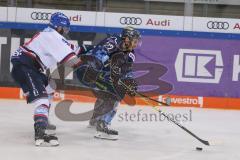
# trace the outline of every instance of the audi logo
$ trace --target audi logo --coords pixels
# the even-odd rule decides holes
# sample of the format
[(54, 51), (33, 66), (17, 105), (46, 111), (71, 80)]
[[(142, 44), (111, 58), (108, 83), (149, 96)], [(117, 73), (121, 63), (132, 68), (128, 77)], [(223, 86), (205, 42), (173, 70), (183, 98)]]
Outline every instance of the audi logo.
[(142, 23), (142, 19), (138, 17), (121, 17), (120, 19), (120, 23), (123, 25), (141, 25)]
[(31, 14), (31, 18), (34, 20), (50, 20), (51, 14), (52, 13), (40, 12), (32, 12)]
[(214, 21), (210, 21), (207, 23), (207, 27), (210, 29), (213, 29), (226, 30), (229, 28), (229, 23), (227, 22), (220, 22)]

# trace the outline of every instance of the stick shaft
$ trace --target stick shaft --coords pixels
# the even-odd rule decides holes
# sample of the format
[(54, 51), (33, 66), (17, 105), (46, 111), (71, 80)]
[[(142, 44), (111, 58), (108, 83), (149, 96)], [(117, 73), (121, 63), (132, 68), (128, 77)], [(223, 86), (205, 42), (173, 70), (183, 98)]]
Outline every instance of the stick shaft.
[[(200, 138), (185, 127), (183, 126), (179, 123), (165, 114), (164, 112), (159, 109), (155, 109), (155, 107), (153, 107), (153, 108), (165, 117), (170, 121), (172, 122), (181, 128), (189, 134), (195, 138), (202, 143), (206, 145), (210, 145), (211, 144), (207, 141)], [(138, 95), (148, 103), (148, 104), (153, 105), (149, 102), (147, 101), (150, 100), (155, 102), (160, 103), (164, 105), (169, 106), (167, 103), (161, 102), (157, 100), (151, 98), (143, 94), (136, 91), (137, 96)], [(128, 89), (130, 88), (121, 81), (120, 82), (121, 84)]]

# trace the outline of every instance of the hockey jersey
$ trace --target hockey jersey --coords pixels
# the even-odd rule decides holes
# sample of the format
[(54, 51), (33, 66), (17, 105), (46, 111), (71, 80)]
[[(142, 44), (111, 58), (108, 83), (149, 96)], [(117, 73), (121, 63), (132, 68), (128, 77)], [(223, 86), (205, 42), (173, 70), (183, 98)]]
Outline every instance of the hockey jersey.
[(17, 51), (14, 52), (11, 56), (11, 61), (14, 62), (19, 61), (23, 63), (26, 63), (26, 65), (33, 65), (28, 61), (29, 57), (33, 58), (38, 62), (41, 67), (41, 68), (46, 69), (50, 68), (55, 65), (56, 65), (57, 62), (62, 63), (63, 63), (72, 57), (76, 55), (76, 53), (80, 51), (80, 47), (75, 46), (70, 43), (61, 35), (55, 30), (49, 27), (48, 27), (42, 31), (38, 33), (30, 40), (22, 46), (19, 47)]
[[(132, 65), (135, 60), (134, 50), (130, 51), (123, 51), (121, 48), (122, 42), (121, 37), (117, 35), (113, 35), (113, 36), (108, 37), (103, 40), (93, 49), (86, 54), (86, 57), (90, 57), (91, 58), (86, 58), (86, 62), (77, 70), (77, 76), (81, 83), (86, 86), (92, 88), (96, 90), (98, 90), (98, 89), (107, 91), (111, 93), (115, 93), (115, 89), (114, 86), (110, 82), (113, 65), (119, 67), (121, 71), (121, 72), (118, 78), (124, 79), (127, 78), (133, 78)], [(88, 75), (88, 70), (84, 69), (89, 67), (87, 66), (89, 65), (95, 69), (99, 75), (98, 76), (102, 80), (98, 79), (98, 82), (93, 84), (86, 81), (84, 81), (84, 76)], [(100, 61), (101, 65), (97, 65), (99, 64)], [(122, 94), (121, 97), (123, 96)]]

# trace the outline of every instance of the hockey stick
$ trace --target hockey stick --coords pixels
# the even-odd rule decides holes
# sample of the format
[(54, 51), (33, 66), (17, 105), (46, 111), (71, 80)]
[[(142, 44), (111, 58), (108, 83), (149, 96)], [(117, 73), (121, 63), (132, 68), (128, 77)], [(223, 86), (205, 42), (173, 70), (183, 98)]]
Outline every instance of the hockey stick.
[[(209, 141), (204, 140), (200, 138), (185, 127), (176, 121), (172, 118), (168, 116), (162, 111), (161, 110), (154, 107), (153, 108), (166, 118), (170, 121), (172, 122), (181, 128), (195, 138), (202, 143), (209, 146), (210, 145)], [(151, 98), (143, 94), (136, 91), (135, 90), (136, 95), (138, 95), (146, 102), (151, 105), (151, 103), (147, 100), (150, 100), (164, 105), (169, 106), (169, 104), (162, 102), (159, 101)], [(119, 83), (127, 89), (131, 91), (132, 91), (129, 87), (120, 80), (119, 80), (118, 84)]]
[(150, 100), (158, 103), (166, 106), (170, 106), (171, 102), (169, 101), (165, 103), (166, 102), (159, 101), (145, 95), (141, 93), (137, 92), (136, 93), (136, 94), (142, 97)]

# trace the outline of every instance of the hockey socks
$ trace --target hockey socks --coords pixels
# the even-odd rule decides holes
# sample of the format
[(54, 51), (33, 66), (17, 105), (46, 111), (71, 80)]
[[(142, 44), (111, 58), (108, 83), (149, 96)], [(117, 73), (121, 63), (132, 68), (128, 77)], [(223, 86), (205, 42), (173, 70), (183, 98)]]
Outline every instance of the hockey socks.
[(38, 146), (57, 146), (59, 145), (57, 137), (51, 134), (47, 134), (46, 131), (48, 124), (48, 113), (49, 107), (45, 105), (41, 105), (37, 107), (35, 111), (34, 118), (35, 124), (34, 122), (35, 139), (35, 145)]

